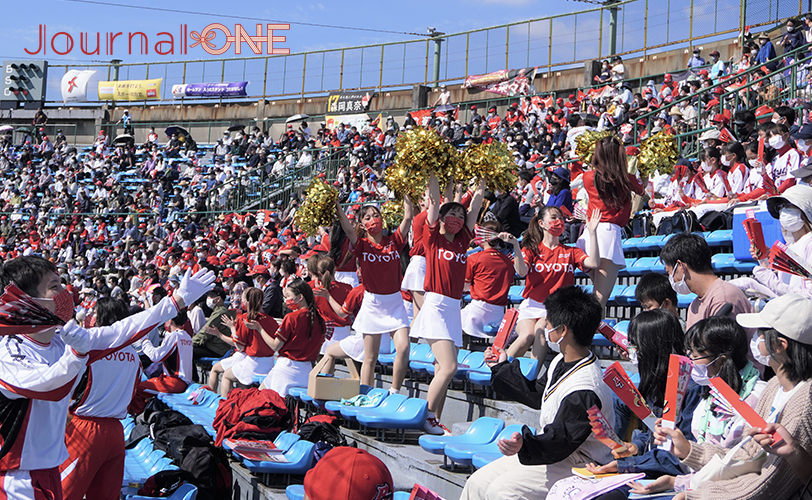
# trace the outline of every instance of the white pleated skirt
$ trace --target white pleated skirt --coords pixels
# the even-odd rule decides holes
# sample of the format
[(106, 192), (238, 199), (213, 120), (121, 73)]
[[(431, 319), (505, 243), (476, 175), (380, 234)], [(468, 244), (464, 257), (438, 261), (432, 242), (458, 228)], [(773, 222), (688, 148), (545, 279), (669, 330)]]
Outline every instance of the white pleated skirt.
[[(622, 231), (619, 225), (606, 222), (602, 222), (598, 224), (596, 232), (599, 248), (599, 255), (601, 259), (606, 259), (610, 260), (615, 264), (625, 268), (625, 260), (622, 247)], [(576, 246), (586, 252), (587, 235), (586, 230), (576, 242)]]
[(343, 339), (351, 335), (351, 330), (349, 325), (345, 326), (333, 327), (333, 332), (332, 336), (329, 340), (325, 340), (322, 345), (320, 352), (322, 354), (324, 354), (326, 349), (331, 345), (339, 342)]
[(452, 340), (456, 346), (462, 346), (462, 329), (460, 299), (456, 299), (432, 292), (426, 292), (424, 303), (413, 323), (410, 337), (437, 340)]
[(486, 334), (484, 330), (485, 326), (494, 323), (500, 323), (505, 313), (504, 306), (495, 305), (479, 300), (471, 300), (473, 301), (461, 310), (461, 318), (462, 330), (467, 334), (474, 337), (485, 338), (491, 338), (494, 336)]
[(359, 281), (358, 276), (356, 272), (340, 271), (335, 272), (335, 280), (339, 282), (345, 283), (350, 285), (354, 288), (358, 286), (360, 282)]
[(520, 304), (519, 315), (517, 321), (520, 321), (528, 319), (532, 319), (537, 320), (546, 317), (546, 308), (543, 303), (537, 301), (529, 298), (527, 298)]
[(221, 361), (221, 365), (224, 370), (231, 368), (234, 375), (240, 384), (247, 386), (252, 385), (254, 376), (266, 376), (270, 372), (274, 365), (274, 356), (262, 357), (249, 356), (242, 352), (236, 352), (231, 356)]
[(312, 363), (308, 361), (295, 361), (285, 357), (280, 356), (271, 370), (263, 382), (264, 387), (276, 391), (283, 399), (289, 392), (290, 388), (295, 387), (307, 387), (309, 374), (313, 367)]
[(352, 326), (353, 330), (367, 334), (380, 334), (393, 332), (401, 328), (409, 328), (410, 321), (404, 306), (403, 299), (400, 292), (383, 295), (365, 291), (360, 309)]
[(424, 286), (427, 266), (425, 257), (417, 255), (412, 257), (406, 270), (404, 276), (401, 286), (401, 290), (416, 291), (420, 292), (424, 291)]

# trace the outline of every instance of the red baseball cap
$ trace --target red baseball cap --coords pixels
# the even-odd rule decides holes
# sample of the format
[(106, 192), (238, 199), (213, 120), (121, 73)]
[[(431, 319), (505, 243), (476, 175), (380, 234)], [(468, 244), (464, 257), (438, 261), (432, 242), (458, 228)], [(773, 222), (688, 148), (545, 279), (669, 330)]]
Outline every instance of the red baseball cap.
[(232, 278), (236, 276), (237, 276), (237, 271), (232, 268), (228, 268), (223, 271), (223, 277), (226, 278)]
[(325, 454), (313, 469), (307, 472), (304, 481), (305, 494), (311, 500), (391, 500), (393, 496), (393, 483), (391, 474), (385, 464), (379, 459), (368, 452), (360, 449), (348, 447), (336, 447)]
[(247, 275), (249, 276), (260, 275), (269, 275), (269, 274), (267, 266), (261, 265), (255, 265)]

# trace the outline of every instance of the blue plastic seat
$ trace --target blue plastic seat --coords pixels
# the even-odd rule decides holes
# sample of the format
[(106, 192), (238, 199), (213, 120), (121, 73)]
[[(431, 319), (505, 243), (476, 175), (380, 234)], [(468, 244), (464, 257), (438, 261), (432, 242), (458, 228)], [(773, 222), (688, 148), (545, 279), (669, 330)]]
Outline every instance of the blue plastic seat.
[(491, 335), (495, 336), (498, 332), (501, 323), (492, 323), (484, 326), (483, 329), (485, 334)]
[(472, 368), (468, 370), (465, 376), (470, 382), (478, 385), (487, 386), (491, 385), (490, 381), (492, 373), (490, 367), (483, 363), (482, 365), (476, 368)]
[(376, 407), (342, 407), (340, 410), (342, 416), (350, 420), (355, 420), (359, 414), (380, 413), (393, 413), (407, 398), (407, 396), (400, 394), (393, 394), (388, 396)]
[(293, 444), (289, 450), (283, 455), (288, 462), (253, 461), (243, 458), (242, 461), (246, 468), (255, 473), (271, 473), (295, 475), (301, 475), (306, 473), (313, 465), (313, 459), (314, 443), (304, 440), (299, 440)]
[(504, 456), (502, 453), (497, 451), (498, 452), (488, 452), (478, 453), (472, 456), (472, 464), (475, 468), (479, 469), (492, 462)]
[(538, 375), (540, 365), (539, 360), (525, 357), (521, 357), (517, 359), (519, 359), (520, 369), (523, 375), (529, 380), (535, 380)]
[[(461, 348), (458, 352), (457, 361), (459, 370), (459, 365), (467, 364), (466, 359), (471, 355), (471, 351), (466, 350)], [(436, 365), (432, 363), (432, 364), (427, 366), (427, 372), (434, 376), (435, 372)]]
[(734, 254), (730, 253), (720, 253), (712, 256), (711, 263), (714, 271), (721, 273), (732, 273), (736, 272), (736, 260)]
[(629, 276), (641, 276), (650, 272), (661, 273), (661, 274), (665, 272), (664, 266), (658, 257), (641, 257), (634, 262), (628, 269)]
[(633, 237), (622, 241), (622, 248), (624, 252), (629, 251), (640, 251), (639, 245), (644, 241), (645, 237)]
[(457, 372), (455, 378), (463, 379), (467, 378), (467, 374), (472, 371), (481, 368), (484, 364), (484, 352), (478, 351), (474, 351), (469, 354), (465, 359), (464, 364), (468, 365), (468, 367), (458, 367)]
[(628, 329), (630, 322), (631, 321), (625, 320), (623, 321), (618, 322), (614, 325), (614, 329), (620, 332), (624, 333), (628, 333)]
[(410, 352), (410, 358), (409, 365), (410, 369), (420, 372), (427, 372), (427, 365), (434, 365), (435, 357), (433, 352), (428, 344), (418, 344), (417, 347)]
[(411, 496), (411, 492), (403, 491), (398, 491), (393, 494), (393, 496), (392, 500), (410, 500)]
[(685, 308), (689, 307), (693, 300), (697, 298), (696, 294), (691, 293), (687, 295), (678, 294), (678, 305), (677, 303), (678, 308)]
[[(197, 487), (190, 483), (184, 483), (171, 495), (167, 497), (162, 497), (168, 500), (195, 500), (197, 496), (198, 491)], [(135, 495), (128, 495), (124, 495), (125, 500), (154, 500), (155, 497), (150, 497)]]
[(640, 304), (635, 297), (636, 285), (629, 285), (622, 293), (615, 297), (615, 302), (620, 305), (627, 306), (639, 306)]
[(593, 293), (593, 290), (594, 286), (592, 285), (579, 285), (579, 287), (587, 293)]
[(462, 300), (464, 304), (469, 304), (472, 300), (470, 293), (464, 293), (462, 297)]
[(468, 466), (472, 465), (473, 456), (479, 453), (495, 453), (499, 454), (497, 443), (500, 439), (509, 439), (514, 432), (522, 432), (523, 425), (517, 424), (513, 424), (503, 428), (494, 439), (486, 443), (478, 444), (453, 442), (446, 445), (444, 449), (445, 455), (455, 463)]
[[(631, 257), (625, 257), (625, 267), (619, 270), (618, 275), (622, 277), (630, 276), (629, 270), (634, 264), (637, 258)], [(578, 276), (577, 273), (576, 271), (576, 276)]]
[[(340, 414), (342, 408), (361, 408), (344, 405), (339, 401), (327, 401), (325, 404), (325, 410), (333, 414)], [(376, 405), (372, 406), (368, 406), (365, 408), (370, 408), (379, 406), (383, 401), (389, 393), (388, 389), (378, 388), (372, 388), (366, 395), (370, 397), (374, 397), (381, 393), (382, 397)]]
[(359, 413), (356, 418), (359, 424), (368, 427), (382, 429), (411, 429), (422, 428), (425, 423), (427, 416), (427, 401), (423, 399), (413, 398), (409, 398), (393, 412), (369, 412)]
[(519, 304), (525, 299), (522, 295), (524, 289), (524, 285), (512, 285), (509, 290), (508, 299), (511, 304)]
[(607, 340), (603, 335), (599, 333), (595, 333), (593, 336), (592, 345), (594, 347), (609, 347), (613, 344)]
[(661, 249), (665, 243), (666, 237), (671, 235), (653, 235), (645, 238), (637, 246), (638, 249), (642, 251), (655, 251)]
[(443, 455), (445, 446), (451, 444), (469, 444), (473, 445), (491, 443), (504, 428), (504, 423), (502, 420), (490, 417), (482, 417), (473, 422), (465, 433), (457, 436), (446, 436), (426, 435), (420, 436), (418, 442), (423, 449), (428, 452), (434, 454)]
[(285, 491), (286, 497), (290, 500), (303, 500), (305, 494), (303, 485), (288, 485)]
[(393, 366), (396, 355), (396, 351), (394, 346), (394, 342), (390, 336), (384, 336), (381, 340), (381, 342), (390, 342), (390, 354), (379, 354), (378, 358), (378, 362), (383, 365), (388, 366)]
[(756, 262), (744, 261), (737, 260), (733, 264), (734, 267), (737, 273), (751, 273), (756, 266)]
[(608, 299), (608, 303), (617, 304), (617, 300), (618, 296), (622, 295), (625, 290), (626, 290), (627, 286), (625, 285), (614, 285), (612, 290)]
[(289, 389), (288, 394), (295, 398), (296, 399), (302, 400), (302, 395), (306, 395), (307, 393), (307, 387), (293, 387)]
[(712, 247), (717, 246), (732, 246), (733, 242), (733, 230), (718, 230), (712, 232), (705, 238), (708, 245)]

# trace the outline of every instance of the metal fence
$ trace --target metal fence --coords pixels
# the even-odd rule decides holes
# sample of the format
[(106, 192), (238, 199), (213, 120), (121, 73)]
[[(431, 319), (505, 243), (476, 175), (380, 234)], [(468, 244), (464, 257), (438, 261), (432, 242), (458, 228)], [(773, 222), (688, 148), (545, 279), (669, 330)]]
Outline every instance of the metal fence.
[[(162, 101), (172, 101), (172, 84), (230, 81), (249, 81), (247, 99), (293, 96), (322, 95), (330, 91), (364, 89), (377, 90), (405, 88), (418, 84), (435, 84), (439, 82), (460, 82), (467, 76), (499, 70), (534, 66), (547, 73), (575, 66), (610, 55), (612, 11), (617, 10), (616, 53), (632, 57), (667, 47), (691, 46), (697, 41), (736, 33), (744, 26), (760, 26), (803, 13), (812, 0), (653, 0), (624, 0), (614, 5), (441, 36), (439, 70), (435, 79), (434, 38), (272, 56), (122, 64), (118, 65), (118, 79), (123, 80), (162, 78)], [(97, 71), (88, 88), (88, 99), (98, 102), (96, 81), (112, 79), (116, 71), (111, 64), (83, 65), (57, 65), (50, 65), (48, 88), (49, 96), (59, 96), (61, 76), (70, 69), (93, 69)], [(184, 102), (213, 101), (205, 98), (183, 98)]]

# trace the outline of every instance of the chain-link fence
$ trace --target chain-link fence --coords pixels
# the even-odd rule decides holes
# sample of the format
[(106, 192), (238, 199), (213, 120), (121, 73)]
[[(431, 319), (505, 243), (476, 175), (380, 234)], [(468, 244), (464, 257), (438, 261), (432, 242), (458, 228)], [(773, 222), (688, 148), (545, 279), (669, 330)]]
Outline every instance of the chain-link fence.
[[(592, 9), (426, 39), (292, 54), (281, 56), (122, 64), (115, 68), (110, 64), (86, 65), (50, 65), (48, 91), (50, 96), (60, 95), (60, 78), (70, 69), (91, 69), (97, 71), (88, 87), (88, 100), (98, 102), (96, 81), (113, 79), (117, 69), (119, 81), (162, 78), (161, 101), (172, 101), (172, 84), (233, 81), (249, 81), (247, 99), (292, 96), (322, 95), (330, 91), (364, 89), (376, 90), (407, 88), (417, 84), (431, 84), (441, 82), (460, 82), (467, 76), (514, 68), (533, 67), (548, 73), (577, 66), (612, 54), (612, 16), (617, 15), (614, 53), (633, 57), (666, 47), (690, 46), (699, 41), (736, 33), (744, 26), (766, 25), (811, 10), (810, 0), (628, 0)], [(435, 44), (440, 41), (439, 71), (435, 79)], [(181, 102), (212, 102), (211, 98), (184, 98)]]

